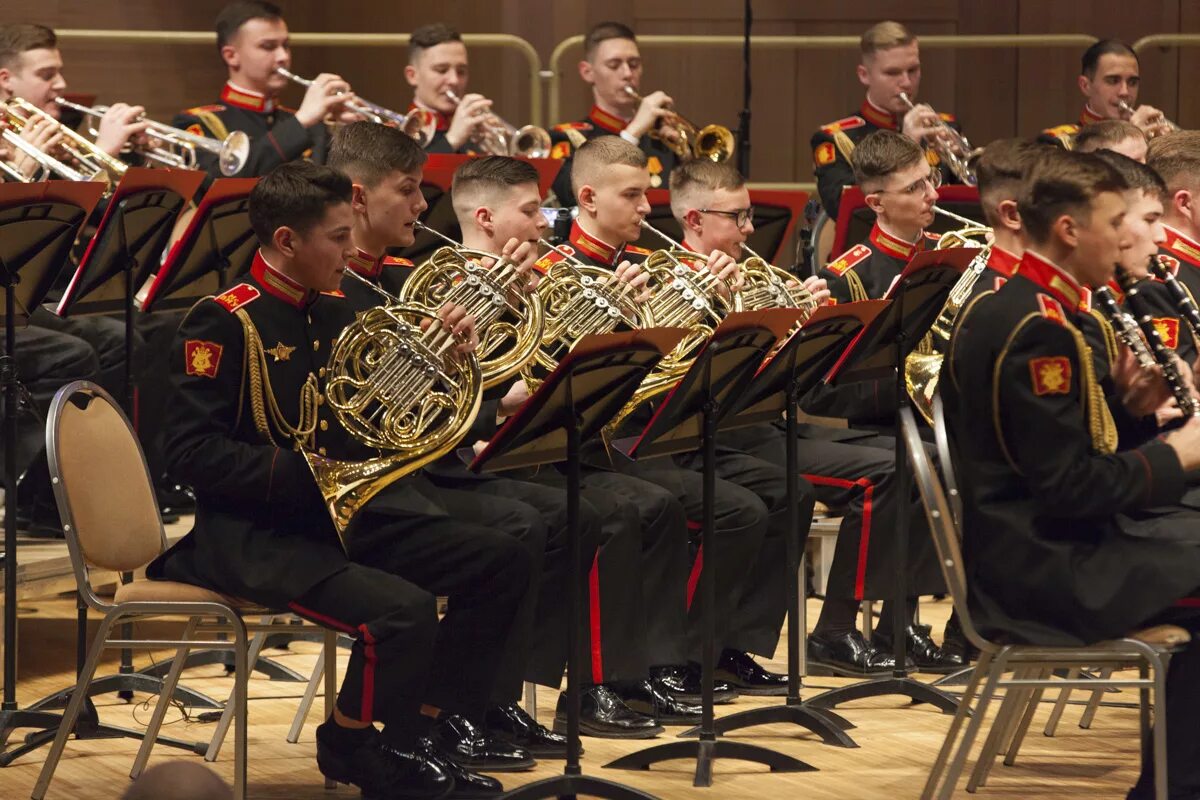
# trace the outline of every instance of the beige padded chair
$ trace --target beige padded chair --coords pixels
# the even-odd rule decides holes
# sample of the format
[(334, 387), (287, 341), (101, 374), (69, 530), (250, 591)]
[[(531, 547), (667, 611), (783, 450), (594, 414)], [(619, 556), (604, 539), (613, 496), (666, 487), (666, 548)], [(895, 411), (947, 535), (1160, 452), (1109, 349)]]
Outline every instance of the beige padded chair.
[[(233, 790), (239, 800), (246, 795), (247, 628), (241, 615), (270, 613), (200, 587), (176, 582), (137, 580), (119, 586), (111, 597), (100, 593), (89, 578), (90, 567), (117, 572), (140, 571), (166, 548), (166, 538), (146, 464), (134, 431), (118, 406), (102, 388), (82, 380), (60, 388), (53, 401), (47, 426), (47, 448), (53, 485), (80, 594), (89, 608), (104, 615), (31, 797), (43, 799), (84, 702), (87, 688), (105, 649), (178, 647), (177, 657), (163, 687), (130, 776), (137, 777), (145, 765), (179, 678), (186, 653), (193, 648), (233, 648), (235, 655), (234, 688), (229, 703), (235, 734)], [(181, 639), (120, 639), (120, 624), (158, 617), (182, 617), (187, 623)], [(225, 633), (230, 639), (192, 638), (199, 634)]]
[[(1082, 647), (1057, 647), (996, 643), (983, 638), (974, 625), (968, 608), (966, 578), (959, 544), (961, 537), (958, 493), (954, 486), (953, 469), (940, 396), (934, 399), (934, 418), (943, 471), (940, 481), (924, 448), (910, 409), (901, 416), (901, 428), (945, 579), (966, 638), (982, 651), (922, 793), (922, 799), (951, 797), (998, 688), (1007, 687), (1004, 699), (966, 788), (971, 793), (984, 784), (996, 754), (1007, 747), (1005, 763), (1011, 764), (1044, 689), (1061, 687), (1138, 689), (1141, 706), (1141, 736), (1150, 737), (1150, 710), (1154, 709), (1153, 743), (1156, 796), (1161, 800), (1167, 799), (1165, 692), (1166, 666), (1170, 655), (1191, 639), (1186, 630), (1172, 626), (1159, 626), (1124, 638)], [(1135, 665), (1139, 670), (1139, 678), (1055, 679), (1052, 674), (1055, 670), (1085, 667), (1118, 668)], [(976, 707), (969, 708), (978, 693)]]

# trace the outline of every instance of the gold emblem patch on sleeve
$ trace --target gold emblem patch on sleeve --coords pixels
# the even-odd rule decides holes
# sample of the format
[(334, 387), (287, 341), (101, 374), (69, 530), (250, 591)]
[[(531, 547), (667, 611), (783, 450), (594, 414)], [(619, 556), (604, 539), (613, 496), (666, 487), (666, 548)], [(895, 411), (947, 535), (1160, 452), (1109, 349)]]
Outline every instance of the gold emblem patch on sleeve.
[(1152, 318), (1153, 325), (1164, 345), (1173, 350), (1178, 347), (1179, 320), (1171, 317)]
[(1029, 363), (1032, 378), (1033, 390), (1036, 396), (1042, 396), (1059, 394), (1066, 395), (1070, 393), (1071, 377), (1071, 368), (1069, 358), (1061, 357), (1044, 357), (1031, 359)]
[(814, 151), (814, 162), (818, 167), (830, 165), (836, 161), (836, 150), (832, 142), (822, 142)]
[(185, 347), (186, 374), (201, 377), (216, 378), (223, 347), (217, 343), (199, 340), (186, 340)]

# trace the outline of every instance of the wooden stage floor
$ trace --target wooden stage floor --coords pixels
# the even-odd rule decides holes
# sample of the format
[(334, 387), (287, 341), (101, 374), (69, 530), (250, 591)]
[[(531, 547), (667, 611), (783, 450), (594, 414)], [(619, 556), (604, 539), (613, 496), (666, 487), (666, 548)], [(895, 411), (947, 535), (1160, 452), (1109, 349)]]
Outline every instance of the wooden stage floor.
[[(647, 772), (604, 770), (602, 764), (649, 744), (585, 738), (584, 772), (626, 783), (664, 798), (711, 798), (715, 800), (786, 797), (837, 800), (878, 798), (892, 800), (917, 797), (951, 719), (927, 707), (909, 706), (897, 697), (855, 703), (838, 710), (858, 726), (851, 732), (860, 749), (831, 748), (803, 730), (774, 725), (735, 733), (730, 738), (776, 748), (819, 768), (817, 772), (771, 775), (764, 767), (736, 761), (718, 761), (712, 789), (692, 788), (692, 762), (674, 761)], [(1102, 707), (1090, 731), (1078, 728), (1081, 704), (1069, 706), (1055, 739), (1040, 735), (1050, 704), (1044, 703), (1014, 767), (997, 764), (979, 798), (1123, 798), (1138, 769), (1136, 696), (1129, 691), (1105, 698), (1118, 707)], [(284, 740), (304, 684), (270, 681), (256, 674), (250, 683), (250, 797), (311, 799), (359, 796), (357, 791), (344, 786), (327, 793), (315, 764), (314, 731), (319, 718), (320, 698), (297, 745)], [(19, 699), (23, 705), (70, 684), (73, 680), (74, 600), (60, 596), (22, 603)], [(126, 739), (69, 742), (48, 797), (78, 800), (113, 800), (123, 793), (138, 742)], [(0, 799), (27, 798), (41, 767), (44, 750), (37, 751), (0, 770)], [(97, 698), (101, 720), (129, 727), (142, 728), (152, 713), (144, 695), (127, 705), (111, 695)], [(218, 666), (185, 672), (185, 684), (221, 700), (227, 696), (232, 683)], [(207, 740), (215, 725), (186, 720), (178, 709), (170, 710), (163, 734), (189, 740)], [(307, 677), (313, 666), (317, 645), (301, 641), (288, 650), (267, 653)], [(508, 788), (561, 772), (562, 761), (543, 761), (534, 771), (499, 776)], [(949, 602), (923, 604), (922, 615), (939, 633), (949, 611)], [(557, 693), (540, 690), (538, 718), (550, 723)], [(717, 709), (718, 715), (779, 700), (744, 698)], [(808, 678), (805, 697), (846, 681), (830, 678)], [(155, 749), (151, 764), (175, 758), (201, 759), (161, 745)], [(227, 780), (231, 775), (232, 736), (214, 767)], [(134, 658), (139, 667), (164, 654), (140, 652)], [(783, 671), (783, 642), (771, 667)], [(809, 620), (815, 619), (820, 603), (809, 601)], [(666, 741), (681, 729), (669, 727)]]

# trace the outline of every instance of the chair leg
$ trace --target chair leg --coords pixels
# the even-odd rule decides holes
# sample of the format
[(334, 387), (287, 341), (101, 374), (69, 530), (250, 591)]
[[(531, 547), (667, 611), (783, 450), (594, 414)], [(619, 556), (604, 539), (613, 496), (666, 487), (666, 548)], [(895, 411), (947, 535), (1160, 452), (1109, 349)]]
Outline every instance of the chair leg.
[[(1079, 727), (1085, 729), (1090, 728), (1104, 695), (1106, 689), (1098, 689), (1093, 691), (1080, 720)], [(1115, 670), (1113, 666), (1107, 666), (1102, 668), (1099, 674), (1099, 681), (1102, 682), (1111, 678)]]
[[(218, 722), (204, 759), (209, 762), (215, 762), (222, 746), (235, 712), (231, 704), (227, 703)], [(268, 635), (266, 632), (258, 632), (250, 640), (248, 657), (251, 664), (257, 659)]]
[[(978, 787), (986, 782), (986, 777), (999, 749), (1014, 713), (1014, 709), (1020, 707), (1020, 697), (1023, 693), (1020, 688), (1009, 687), (1003, 699), (999, 710), (986, 739), (966, 788), (969, 793), (974, 793)], [(1020, 667), (1014, 671), (1013, 679), (1022, 679), (1030, 672), (1029, 668)]]
[(229, 618), (235, 641), (235, 670), (233, 695), (230, 702), (234, 710), (234, 771), (233, 790), (234, 800), (245, 800), (247, 791), (248, 743), (248, 695), (249, 665), (252, 661), (248, 654), (247, 632), (243, 621), (232, 613)]
[[(1044, 688), (1036, 688), (1032, 692), (1023, 714), (1011, 740), (1003, 763), (1007, 766), (1012, 766), (1015, 762), (1017, 754), (1030, 726), (1044, 693)], [(1043, 670), (1038, 677), (1048, 677), (1053, 670)]]
[(873, 603), (868, 600), (862, 602), (861, 606), (862, 614), (862, 629), (864, 638), (869, 643), (873, 637), (874, 624), (873, 611)]
[(987, 674), (987, 667), (993, 655), (986, 652), (981, 654), (963, 692), (954, 718), (933, 764), (921, 795), (921, 800), (932, 800), (964, 721), (970, 713), (970, 703), (975, 696), (982, 678)]
[(32, 800), (43, 800), (66, 745), (66, 741), (72, 732), (87, 696), (87, 687), (95, 673), (109, 633), (115, 621), (123, 615), (118, 614), (105, 616), (94, 639), (86, 661), (77, 681), (75, 690), (71, 694), (71, 698), (60, 722), (57, 734), (47, 754), (46, 760), (31, 795)]
[[(325, 719), (329, 719), (333, 714), (336, 702), (338, 690), (337, 681), (337, 665), (336, 661), (338, 638), (339, 634), (331, 629), (325, 629), (325, 635), (323, 656), (325, 661), (324, 674), (324, 709)], [(336, 789), (336, 782), (326, 777), (324, 784), (326, 790)]]
[(287, 741), (293, 744), (297, 743), (303, 727), (311, 708), (318, 690), (321, 685), (325, 667), (325, 659), (324, 655), (327, 645), (323, 643), (322, 648), (294, 717), (291, 727), (287, 736)]
[[(1072, 687), (1065, 687), (1061, 691), (1050, 714), (1043, 732), (1045, 736), (1052, 737), (1054, 736), (1072, 691)], [(1078, 679), (1081, 673), (1081, 667), (1073, 667), (1068, 670), (1065, 680), (1069, 681)]]
[[(130, 778), (136, 780), (141, 774), (145, 767), (164, 719), (182, 672), (186, 658), (191, 648), (189, 644), (182, 644), (177, 651), (164, 681), (151, 719), (146, 730), (130, 773)], [(181, 639), (185, 642), (192, 639), (199, 621), (199, 617), (190, 617)]]
[(1166, 683), (1167, 667), (1169, 663), (1169, 654), (1152, 653), (1147, 656), (1150, 668), (1153, 672), (1154, 677), (1153, 696), (1149, 699), (1154, 708), (1153, 737), (1154, 769), (1156, 793), (1156, 800), (1168, 800), (1168, 777)]
[[(1144, 753), (1147, 745), (1152, 745), (1151, 738), (1152, 734), (1151, 713), (1151, 694), (1150, 687), (1139, 687), (1139, 721), (1140, 737)], [(1150, 677), (1150, 666), (1148, 662), (1139, 663), (1139, 678), (1147, 681)]]
[(998, 684), (1006, 669), (1008, 656), (1006, 651), (1001, 651), (988, 667), (988, 678), (974, 710), (969, 724), (961, 742), (950, 764), (945, 781), (938, 796), (939, 800), (951, 800), (955, 787), (964, 768), (968, 756), (984, 720)]
[(526, 713), (535, 719), (537, 715), (537, 684), (527, 681), (524, 684), (524, 704)]

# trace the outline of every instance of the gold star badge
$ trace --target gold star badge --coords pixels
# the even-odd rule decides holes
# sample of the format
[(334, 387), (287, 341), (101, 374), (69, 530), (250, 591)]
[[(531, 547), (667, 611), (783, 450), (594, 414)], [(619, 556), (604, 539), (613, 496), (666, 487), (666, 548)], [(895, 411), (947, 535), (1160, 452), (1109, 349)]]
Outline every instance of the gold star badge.
[(284, 345), (281, 341), (274, 347), (264, 351), (273, 356), (276, 363), (290, 360), (290, 356), (294, 351), (296, 347)]

